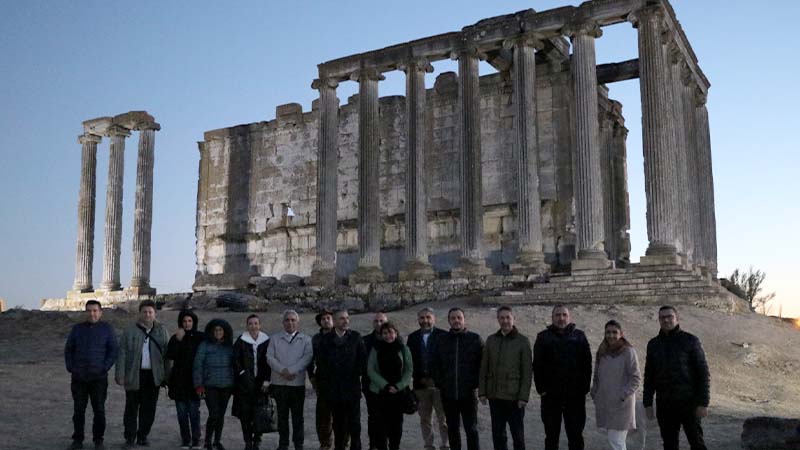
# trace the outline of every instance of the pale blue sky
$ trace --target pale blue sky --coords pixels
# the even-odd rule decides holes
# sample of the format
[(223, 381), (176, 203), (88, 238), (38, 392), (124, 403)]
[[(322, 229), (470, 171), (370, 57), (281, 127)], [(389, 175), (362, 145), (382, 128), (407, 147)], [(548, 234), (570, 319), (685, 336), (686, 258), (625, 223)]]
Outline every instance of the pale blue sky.
[[(109, 1), (52, 2), (0, 0), (0, 106), (0, 246), (0, 295), (11, 306), (37, 307), (41, 298), (63, 296), (73, 282), (81, 146), (75, 141), (84, 119), (141, 109), (149, 110), (163, 126), (156, 140), (152, 283), (160, 292), (189, 290), (195, 273), (194, 232), (198, 152), (196, 144), (206, 130), (271, 119), (277, 105), (299, 101), (307, 111), (316, 93), (309, 88), (319, 62), (457, 29), (484, 18), (530, 8), (542, 10), (579, 2), (559, 1), (330, 1), (166, 1), (117, 2)], [(796, 173), (800, 165), (795, 136), (798, 126), (798, 47), (794, 21), (800, 12), (800, 2), (771, 0), (766, 8), (745, 0), (677, 1), (673, 5), (711, 84), (709, 100), (716, 192), (720, 274), (751, 265), (768, 273), (766, 289), (777, 292), (786, 312), (800, 315), (800, 288), (795, 281), (800, 244), (793, 233), (800, 219), (800, 176)], [(646, 238), (638, 81), (611, 84), (611, 96), (623, 103), (628, 127), (629, 181), (634, 259), (645, 252)], [(125, 198), (121, 279), (125, 286), (130, 280), (136, 138), (129, 140), (126, 153)], [(597, 44), (599, 64), (636, 58), (636, 34), (629, 24), (608, 28)], [(100, 283), (107, 165), (107, 140), (99, 146), (94, 281)], [(391, 73), (380, 87), (382, 95), (403, 94), (402, 75)], [(454, 69), (451, 63), (438, 63), (427, 82), (430, 87), (437, 73)], [(342, 99), (356, 91), (355, 83), (345, 83), (338, 93)]]

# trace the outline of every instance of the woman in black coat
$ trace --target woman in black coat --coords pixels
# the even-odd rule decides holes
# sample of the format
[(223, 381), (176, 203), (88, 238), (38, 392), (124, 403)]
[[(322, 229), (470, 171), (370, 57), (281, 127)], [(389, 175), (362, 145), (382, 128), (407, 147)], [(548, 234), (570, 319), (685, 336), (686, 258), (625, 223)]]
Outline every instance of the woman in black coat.
[(204, 338), (204, 334), (197, 330), (198, 324), (198, 319), (195, 313), (189, 310), (182, 310), (178, 317), (178, 330), (169, 340), (167, 350), (167, 358), (173, 361), (168, 383), (168, 396), (175, 401), (182, 442), (182, 448), (199, 447), (201, 434), (200, 421), (200, 400), (195, 391), (192, 378), (193, 362), (198, 347)]
[(271, 371), (267, 363), (266, 355), (269, 338), (266, 334), (260, 331), (260, 318), (254, 314), (247, 317), (247, 331), (238, 338), (234, 345), (234, 367), (236, 375), (236, 387), (234, 394), (232, 414), (240, 419), (245, 446), (245, 450), (259, 450), (261, 434), (254, 431), (254, 422), (255, 411), (259, 401), (263, 397), (266, 390)]

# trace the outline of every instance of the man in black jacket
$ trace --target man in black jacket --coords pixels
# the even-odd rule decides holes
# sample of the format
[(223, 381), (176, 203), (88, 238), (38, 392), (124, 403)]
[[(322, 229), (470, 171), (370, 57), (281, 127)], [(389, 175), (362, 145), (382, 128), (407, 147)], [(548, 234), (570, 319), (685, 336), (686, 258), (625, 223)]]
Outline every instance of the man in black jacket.
[(345, 309), (334, 313), (334, 331), (323, 336), (317, 361), (318, 375), (325, 380), (324, 392), (319, 392), (326, 397), (331, 407), (333, 419), (334, 445), (335, 450), (344, 450), (349, 439), (351, 450), (361, 450), (360, 402), (361, 392), (361, 377), (367, 356), (361, 336), (358, 332), (349, 329), (349, 314)]
[(657, 398), (656, 414), (665, 450), (677, 450), (680, 429), (683, 425), (684, 432), (692, 450), (705, 450), (701, 419), (707, 416), (707, 409), (710, 398), (710, 375), (704, 351), (698, 338), (681, 330), (678, 324), (678, 312), (673, 306), (662, 306), (659, 311), (660, 333), (648, 342), (644, 379), (643, 402), (649, 419), (653, 420), (653, 396)]
[(381, 424), (376, 423), (379, 416), (377, 409), (381, 407), (379, 403), (378, 395), (370, 391), (369, 386), (370, 382), (366, 372), (367, 359), (376, 341), (381, 341), (380, 329), (383, 324), (388, 322), (388, 317), (384, 312), (378, 311), (373, 317), (372, 323), (373, 327), (373, 331), (363, 337), (363, 341), (365, 349), (364, 371), (362, 374), (362, 388), (367, 408), (367, 429), (369, 445), (369, 450), (375, 450), (377, 439), (375, 434)]
[(317, 324), (320, 328), (319, 332), (312, 337), (312, 344), (314, 356), (308, 370), (308, 375), (317, 397), (316, 408), (315, 406), (316, 430), (320, 446), (320, 450), (330, 450), (332, 446), (331, 440), (332, 432), (332, 418), (330, 405), (325, 394), (326, 379), (319, 373), (317, 360), (321, 357), (321, 344), (323, 337), (333, 331), (333, 316), (330, 311), (324, 310), (317, 314), (315, 318)]
[(465, 319), (463, 310), (456, 307), (447, 312), (450, 331), (436, 338), (432, 352), (432, 365), (434, 382), (440, 391), (448, 428), (449, 443), (452, 450), (461, 450), (460, 424), (464, 426), (468, 450), (479, 450), (479, 443), (477, 427), (477, 392), (480, 366), (483, 349), (483, 342), (479, 335), (466, 329)]
[(432, 376), (431, 359), (433, 355), (431, 351), (437, 338), (447, 334), (445, 331), (435, 326), (435, 314), (432, 308), (426, 307), (419, 311), (417, 315), (420, 328), (409, 335), (407, 345), (412, 355), (413, 367), (413, 387), (417, 398), (421, 429), (424, 446), (424, 450), (435, 450), (432, 422), (432, 414), (435, 410), (440, 437), (440, 450), (448, 450), (448, 431), (439, 390), (435, 386)]
[(538, 334), (534, 345), (533, 370), (535, 387), (541, 398), (541, 415), (545, 430), (545, 450), (558, 450), (562, 416), (570, 450), (584, 450), (584, 443), (582, 433), (586, 422), (585, 398), (590, 389), (592, 369), (591, 349), (585, 335), (571, 320), (569, 309), (563, 305), (556, 305), (552, 311), (552, 324)]
[(101, 304), (96, 300), (88, 300), (85, 306), (87, 320), (73, 326), (66, 342), (64, 354), (67, 371), (71, 373), (71, 390), (74, 402), (74, 411), (73, 418), (74, 432), (72, 436), (73, 442), (70, 449), (83, 449), (85, 414), (87, 405), (90, 400), (94, 416), (92, 430), (95, 449), (104, 449), (104, 433), (106, 425), (104, 404), (107, 396), (108, 379), (107, 375), (117, 358), (118, 346), (113, 328), (106, 322), (101, 321), (102, 313)]

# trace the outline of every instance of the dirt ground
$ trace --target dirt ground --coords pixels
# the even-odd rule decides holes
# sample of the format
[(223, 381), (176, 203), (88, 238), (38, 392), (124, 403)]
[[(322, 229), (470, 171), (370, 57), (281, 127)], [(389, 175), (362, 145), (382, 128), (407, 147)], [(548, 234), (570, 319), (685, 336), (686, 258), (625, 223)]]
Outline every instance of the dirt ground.
[[(800, 331), (787, 324), (755, 314), (733, 315), (699, 308), (684, 308), (681, 312), (681, 326), (700, 337), (707, 353), (712, 375), (712, 390), (709, 417), (703, 422), (708, 449), (727, 450), (741, 448), (740, 437), (744, 418), (759, 415), (791, 417), (800, 415), (800, 386), (797, 382), (800, 365)], [(64, 368), (63, 345), (71, 325), (83, 319), (80, 313), (10, 311), (0, 315), (0, 450), (63, 449), (70, 443), (72, 403), (69, 387), (69, 375)], [(602, 338), (602, 326), (610, 317), (619, 320), (624, 326), (626, 335), (636, 348), (643, 366), (646, 341), (658, 332), (656, 307), (575, 306), (572, 310), (573, 321), (585, 331), (594, 350)], [(162, 391), (150, 440), (152, 449), (171, 449), (179, 447), (180, 442), (174, 405)], [(468, 327), (485, 337), (498, 329), (491, 307), (453, 302), (431, 304), (440, 314), (439, 325), (446, 328), (445, 311), (456, 304), (465, 308)], [(124, 391), (110, 380), (106, 411), (107, 419), (106, 442), (108, 448), (118, 448), (123, 443), (122, 430)], [(550, 306), (519, 306), (514, 309), (519, 330), (532, 338), (549, 323)], [(527, 449), (543, 447), (543, 429), (539, 412), (540, 401), (533, 391), (525, 419)], [(595, 427), (594, 410), (591, 400), (587, 400), (586, 449), (607, 449), (604, 435)], [(318, 449), (313, 417), (315, 393), (308, 387), (305, 408), (306, 449)], [(421, 450), (422, 445), (417, 415), (406, 417), (401, 448)], [(227, 415), (223, 442), (229, 450), (243, 447), (238, 419)], [(221, 311), (199, 311), (201, 327), (212, 317), (229, 319), (235, 330), (243, 330), (246, 314)], [(478, 406), (481, 448), (492, 449), (488, 406)], [(388, 314), (407, 333), (416, 329), (415, 309)], [(280, 330), (280, 306), (261, 314), (263, 327), (269, 334)], [(118, 310), (108, 310), (103, 317), (119, 330), (134, 319), (134, 315)], [(647, 449), (662, 448), (657, 425), (647, 422)], [(362, 332), (370, 329), (371, 314), (352, 315), (351, 327)], [(173, 332), (176, 327), (177, 311), (159, 311), (158, 318)], [(301, 325), (305, 333), (316, 333), (312, 311), (301, 312)], [(271, 450), (277, 447), (277, 434), (266, 435), (262, 447)], [(366, 408), (362, 403), (362, 439), (366, 448)], [(91, 436), (91, 411), (87, 411), (87, 436)], [(635, 449), (635, 436), (630, 436), (628, 448)], [(566, 440), (562, 433), (561, 448), (566, 448)], [(206, 409), (202, 406), (202, 416), (205, 421)], [(684, 440), (681, 448), (689, 448)]]

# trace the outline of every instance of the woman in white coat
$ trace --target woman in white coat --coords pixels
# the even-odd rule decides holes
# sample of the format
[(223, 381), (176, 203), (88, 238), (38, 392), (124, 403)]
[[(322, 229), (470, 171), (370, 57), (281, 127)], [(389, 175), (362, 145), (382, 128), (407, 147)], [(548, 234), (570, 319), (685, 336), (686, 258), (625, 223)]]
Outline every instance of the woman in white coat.
[(596, 357), (592, 388), (590, 392), (595, 404), (596, 416), (596, 423), (598, 428), (607, 430), (609, 446), (613, 450), (626, 450), (626, 439), (628, 431), (636, 428), (636, 417), (635, 410), (636, 404), (635, 393), (641, 382), (641, 377), (637, 355), (633, 347), (624, 337), (621, 325), (616, 320), (611, 320), (605, 326), (604, 340), (599, 346)]

